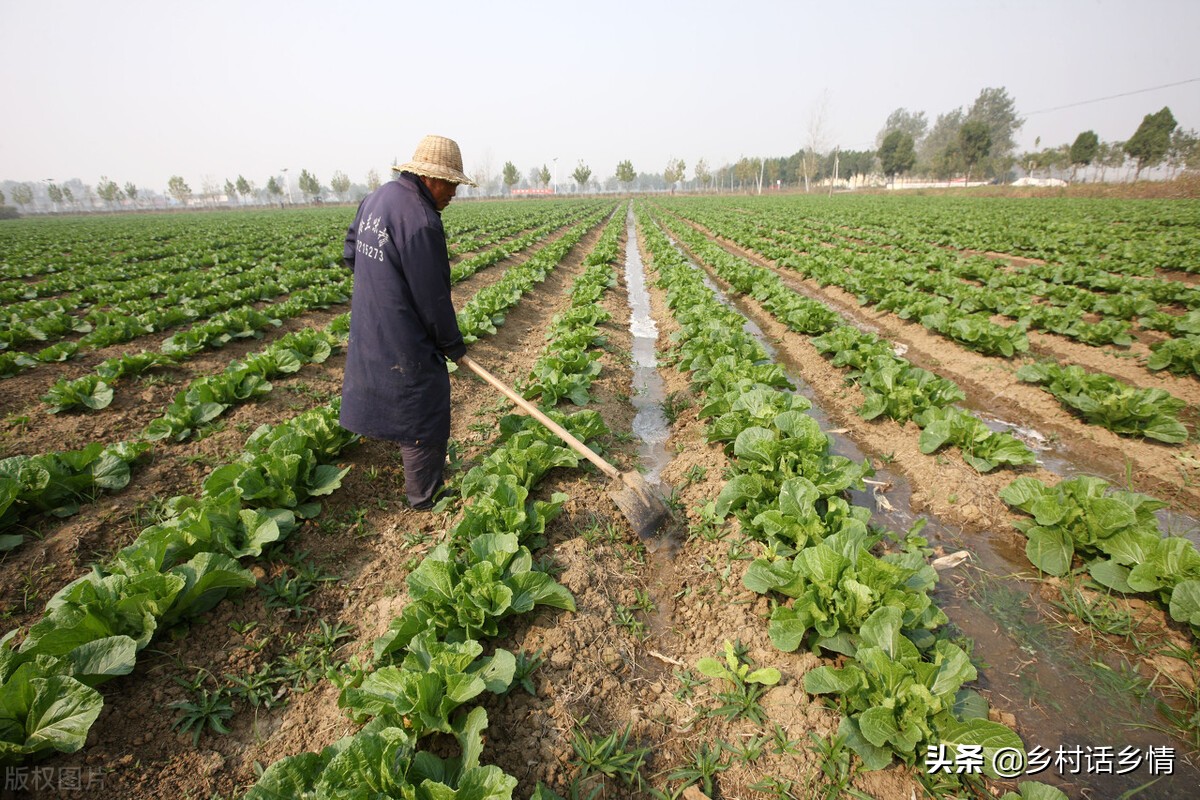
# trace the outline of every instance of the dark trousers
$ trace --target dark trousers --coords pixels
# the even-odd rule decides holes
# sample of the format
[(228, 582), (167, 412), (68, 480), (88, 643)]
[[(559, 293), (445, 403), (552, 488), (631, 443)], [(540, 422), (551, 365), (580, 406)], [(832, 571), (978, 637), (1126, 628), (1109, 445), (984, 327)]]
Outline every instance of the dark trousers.
[(427, 508), (432, 505), (434, 497), (443, 484), (443, 473), (447, 449), (447, 442), (433, 443), (422, 441), (415, 443), (400, 443), (400, 447), (405, 476), (405, 490), (408, 503), (415, 508)]

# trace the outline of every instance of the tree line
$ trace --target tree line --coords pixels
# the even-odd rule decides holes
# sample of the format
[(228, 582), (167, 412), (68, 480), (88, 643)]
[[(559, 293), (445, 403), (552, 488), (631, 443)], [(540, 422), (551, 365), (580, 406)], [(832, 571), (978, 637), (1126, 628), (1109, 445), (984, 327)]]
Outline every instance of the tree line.
[[(809, 123), (805, 145), (789, 156), (744, 158), (713, 169), (703, 157), (694, 163), (690, 179), (683, 159), (671, 156), (660, 172), (638, 172), (629, 159), (618, 163), (613, 174), (602, 182), (582, 159), (564, 182), (576, 192), (647, 190), (674, 191), (681, 183), (693, 190), (761, 190), (765, 187), (800, 186), (809, 191), (814, 184), (855, 183), (875, 175), (893, 183), (898, 176), (972, 180), (1012, 179), (1018, 169), (1030, 175), (1060, 173), (1074, 180), (1080, 170), (1091, 168), (1103, 181), (1108, 169), (1134, 168), (1133, 180), (1138, 180), (1146, 170), (1165, 165), (1170, 178), (1181, 169), (1200, 169), (1200, 138), (1194, 130), (1183, 130), (1168, 107), (1146, 115), (1127, 141), (1103, 142), (1093, 130), (1081, 131), (1072, 143), (1042, 148), (1038, 138), (1032, 151), (1016, 153), (1015, 135), (1025, 122), (1005, 88), (984, 88), (971, 105), (940, 114), (931, 124), (925, 113), (896, 108), (876, 135), (875, 150), (844, 150), (825, 141), (823, 113), (817, 111)], [(262, 188), (240, 175), (221, 184), (206, 177), (197, 193), (180, 174), (169, 177), (165, 193), (179, 206), (313, 203), (329, 196), (340, 201), (357, 199), (382, 184), (377, 170), (369, 170), (365, 184), (354, 184), (344, 172), (335, 171), (326, 189), (314, 174), (302, 168), (293, 191), (286, 172), (270, 176)], [(122, 184), (103, 175), (94, 189), (76, 180), (63, 184), (48, 181), (42, 196), (50, 210), (91, 210), (98, 198), (103, 209), (138, 208), (158, 197), (129, 182)], [(511, 193), (524, 180), (529, 187), (558, 187), (558, 178), (545, 163), (532, 167), (524, 178), (515, 163), (507, 161), (498, 175), (485, 162), (471, 175), (480, 187), (473, 194)], [(10, 199), (23, 210), (32, 205), (40, 208), (33, 183), (8, 184)], [(0, 189), (0, 207), (7, 197)]]

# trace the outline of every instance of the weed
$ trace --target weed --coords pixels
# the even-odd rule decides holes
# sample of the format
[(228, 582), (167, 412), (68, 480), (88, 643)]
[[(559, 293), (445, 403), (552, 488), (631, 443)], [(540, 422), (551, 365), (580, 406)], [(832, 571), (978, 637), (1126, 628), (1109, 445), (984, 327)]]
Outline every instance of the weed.
[(680, 682), (681, 686), (674, 694), (675, 699), (681, 702), (694, 696), (696, 687), (707, 685), (707, 681), (696, 677), (690, 670), (677, 670), (673, 670), (673, 675)]
[(635, 599), (634, 608), (646, 613), (652, 613), (656, 610), (656, 606), (648, 591), (641, 589), (635, 589)]
[(619, 778), (628, 786), (643, 786), (640, 769), (651, 749), (647, 747), (629, 747), (632, 726), (627, 725), (623, 733), (613, 732), (602, 738), (594, 739), (583, 730), (589, 717), (584, 717), (573, 733), (572, 747), (575, 753), (575, 765), (580, 771), (578, 779), (582, 780), (597, 774), (610, 778)]
[(408, 548), (412, 548), (424, 544), (432, 534), (418, 529), (405, 533), (402, 538), (403, 544)]
[(306, 691), (314, 686), (326, 672), (330, 665), (327, 654), (318, 649), (308, 645), (303, 645), (290, 655), (280, 657), (277, 662), (280, 679), (287, 684), (295, 691)]
[[(224, 463), (225, 459), (221, 456), (217, 454), (199, 452), (184, 456), (180, 459), (185, 463), (191, 465), (198, 465), (212, 468)], [(204, 431), (204, 436), (217, 432), (207, 427)], [(197, 441), (204, 437), (198, 436)]]
[(375, 530), (368, 520), (370, 512), (368, 508), (364, 506), (358, 506), (350, 509), (346, 512), (347, 524), (347, 531), (360, 538), (370, 536), (375, 534)]
[(251, 620), (241, 623), (229, 623), (230, 628), (237, 633), (244, 636), (258, 626), (258, 621)]
[(674, 424), (677, 420), (680, 413), (693, 405), (691, 398), (686, 392), (672, 392), (662, 401), (662, 408), (664, 416), (669, 424)]
[(264, 666), (256, 672), (241, 676), (229, 675), (224, 676), (229, 683), (228, 691), (231, 695), (245, 701), (254, 708), (262, 707), (268, 709), (280, 704), (279, 700), (282, 695), (276, 688), (281, 682), (282, 677), (272, 674), (269, 666)]
[(715, 510), (715, 501), (710, 501), (703, 506), (694, 507), (693, 512), (699, 520), (689, 526), (689, 538), (698, 537), (708, 542), (716, 541), (724, 537), (726, 533), (724, 519), (718, 516)]
[(692, 762), (686, 766), (675, 770), (670, 773), (668, 780), (685, 780), (684, 787), (693, 784), (698, 781), (702, 782), (705, 794), (711, 797), (714, 792), (714, 780), (717, 773), (726, 770), (731, 766), (731, 762), (724, 761), (721, 756), (722, 747), (710, 748), (708, 743), (701, 743), (699, 747), (692, 752)]
[(537, 693), (532, 680), (532, 675), (544, 662), (544, 651), (540, 649), (532, 654), (522, 650), (517, 652), (515, 656), (516, 662), (512, 686), (520, 685), (529, 695), (536, 697)]
[(774, 668), (752, 669), (753, 665), (740, 641), (736, 645), (727, 639), (724, 646), (725, 656), (723, 660), (708, 658), (701, 659), (697, 665), (700, 672), (708, 677), (722, 679), (724, 689), (715, 693), (716, 698), (723, 704), (709, 713), (731, 720), (743, 716), (760, 725), (766, 722), (766, 713), (758, 701), (769, 687), (779, 682), (780, 672)]
[(1125, 637), (1133, 637), (1137, 631), (1137, 624), (1129, 610), (1120, 607), (1107, 596), (1102, 595), (1090, 602), (1074, 585), (1062, 588), (1060, 600), (1052, 601), (1052, 605), (1087, 623), (1089, 631), (1094, 630), (1104, 634)]
[[(184, 733), (191, 731), (193, 746), (198, 746), (199, 739), (205, 728), (221, 734), (228, 734), (229, 730), (226, 724), (234, 713), (228, 690), (224, 688), (212, 690), (197, 686), (191, 691), (192, 699), (173, 703), (168, 707), (180, 713), (171, 728)], [(190, 684), (180, 681), (183, 685), (191, 687)]]
[(786, 730), (780, 725), (776, 723), (771, 732), (771, 739), (777, 755), (796, 755), (800, 753), (799, 746), (802, 742), (798, 739), (790, 739)]
[(799, 800), (798, 796), (792, 793), (793, 781), (773, 776), (767, 776), (748, 787), (755, 791), (765, 793), (772, 800)]
[(180, 383), (183, 379), (182, 376), (164, 372), (158, 373), (144, 373), (136, 379), (143, 386), (148, 387), (172, 385)]
[(619, 604), (615, 607), (616, 615), (616, 624), (621, 627), (627, 628), (634, 637), (642, 641), (646, 636), (646, 628), (645, 623), (638, 619), (635, 614), (633, 609)]
[(697, 464), (690, 467), (685, 473), (683, 477), (683, 481), (684, 485), (688, 485), (702, 481), (707, 477), (707, 468)]
[(753, 560), (754, 556), (748, 552), (747, 548), (751, 540), (743, 538), (730, 543), (728, 551), (728, 556), (730, 561), (745, 560)]
[(286, 570), (269, 584), (263, 584), (263, 592), (266, 597), (267, 608), (280, 608), (285, 609), (298, 618), (306, 613), (315, 612), (315, 608), (303, 602), (319, 587), (317, 581), (309, 579), (298, 573), (293, 574), (290, 570)]
[(308, 635), (308, 643), (313, 646), (330, 651), (334, 651), (340, 647), (337, 643), (343, 639), (352, 638), (355, 626), (343, 623), (336, 623), (332, 626), (324, 620), (320, 620), (318, 630)]
[[(865, 800), (870, 800), (869, 796), (865, 795), (851, 787), (850, 783), (857, 771), (853, 764), (850, 751), (846, 743), (846, 735), (834, 733), (826, 740), (817, 736), (815, 732), (810, 731), (809, 735), (813, 743), (810, 748), (817, 756), (824, 784), (820, 789), (823, 800), (838, 800), (844, 795)], [(814, 793), (809, 793), (810, 798), (818, 796)]]
[(757, 761), (765, 754), (767, 745), (770, 741), (770, 737), (765, 735), (750, 735), (743, 744), (737, 745), (722, 742), (722, 746), (745, 765), (749, 765)]
[(447, 473), (456, 473), (462, 471), (464, 464), (464, 460), (461, 452), (459, 443), (454, 439), (450, 439), (447, 444), (447, 463), (445, 469)]

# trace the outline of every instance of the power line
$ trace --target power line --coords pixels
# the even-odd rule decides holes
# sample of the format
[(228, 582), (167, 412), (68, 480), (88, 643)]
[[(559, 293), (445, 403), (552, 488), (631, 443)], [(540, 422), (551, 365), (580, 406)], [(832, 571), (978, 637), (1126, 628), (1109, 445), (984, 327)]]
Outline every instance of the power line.
[(1094, 99), (1028, 112), (1024, 112), (1025, 116), (1029, 116), (1081, 106), (1090, 104), (1159, 90), (1199, 82), (1200, 78), (1194, 78), (1186, 80), (1122, 93)]

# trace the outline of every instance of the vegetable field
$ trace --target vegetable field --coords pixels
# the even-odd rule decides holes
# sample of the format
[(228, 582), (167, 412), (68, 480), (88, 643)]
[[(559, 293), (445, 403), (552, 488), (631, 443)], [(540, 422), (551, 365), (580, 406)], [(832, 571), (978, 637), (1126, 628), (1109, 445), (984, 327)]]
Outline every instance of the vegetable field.
[[(479, 380), (456, 372), (448, 494), (430, 514), (406, 509), (398, 450), (342, 431), (336, 421), (353, 277), (340, 264), (349, 208), (16, 221), (0, 225), (0, 656), (0, 797), (393, 798), (908, 797), (1191, 797), (1200, 774), (1200, 703), (1196, 642), (1200, 629), (1200, 237), (1198, 202), (920, 197), (667, 197), (460, 203), (445, 211), (456, 308), (470, 354), (623, 469), (652, 468), (677, 516), (663, 538), (640, 542), (608, 499), (602, 475)], [(1020, 769), (996, 769), (996, 753), (1018, 753)], [(652, 351), (650, 371), (639, 368), (639, 341)]]

